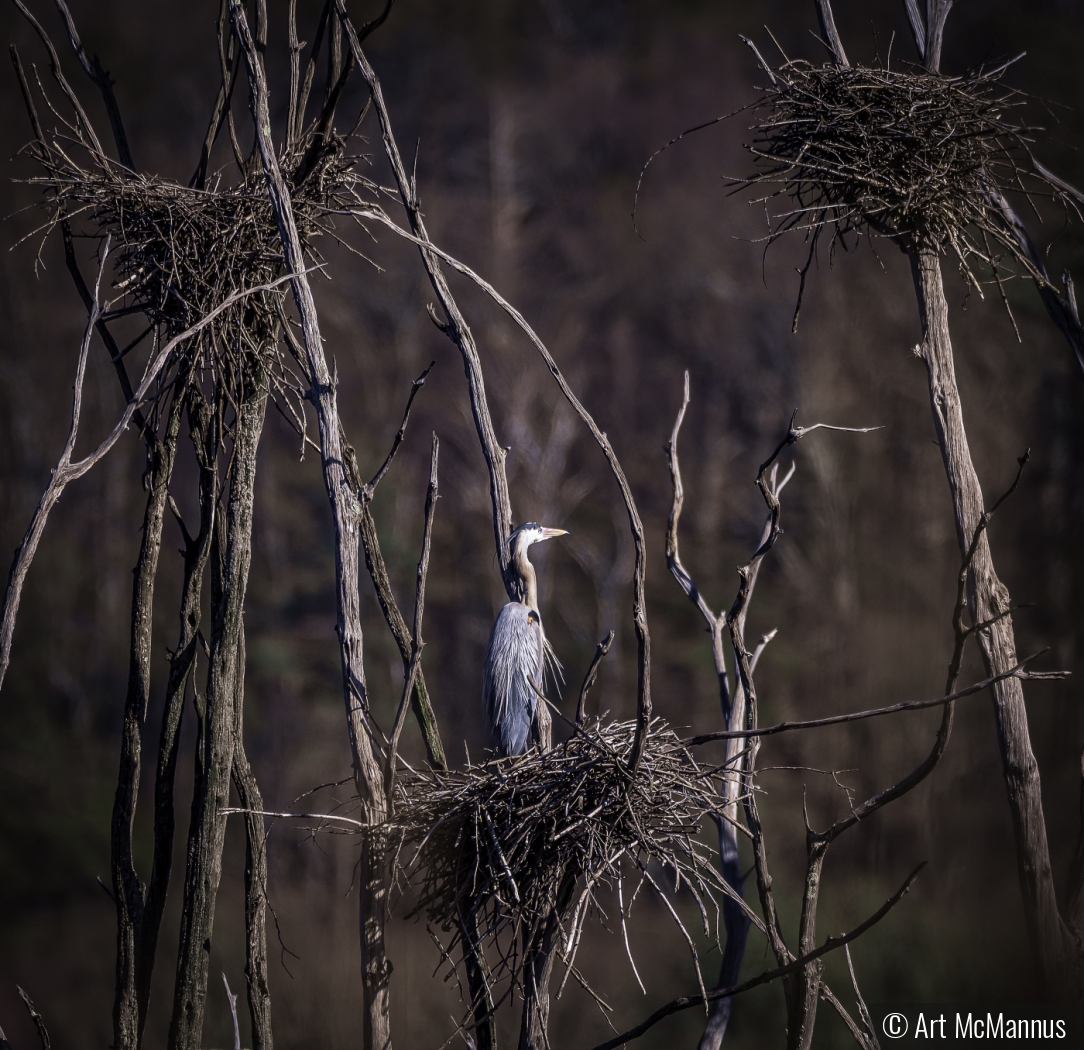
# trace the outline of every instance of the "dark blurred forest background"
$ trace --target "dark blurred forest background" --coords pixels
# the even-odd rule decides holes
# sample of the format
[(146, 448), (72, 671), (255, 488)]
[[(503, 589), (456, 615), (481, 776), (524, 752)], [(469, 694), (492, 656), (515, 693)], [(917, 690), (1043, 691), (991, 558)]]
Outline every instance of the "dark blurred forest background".
[[(492, 280), (541, 333), (624, 461), (647, 527), (656, 711), (675, 724), (709, 732), (720, 723), (708, 635), (664, 566), (664, 532), (671, 490), (663, 451), (689, 368), (693, 401), (681, 440), (687, 497), (682, 556), (714, 606), (727, 605), (764, 519), (753, 477), (789, 420), (885, 428), (869, 435), (818, 432), (793, 449), (798, 470), (784, 497), (784, 536), (766, 564), (751, 612), (750, 637), (779, 628), (757, 674), (763, 723), (939, 695), (950, 650), (958, 547), (921, 362), (910, 352), (921, 334), (906, 259), (886, 241), (827, 257), (811, 272), (798, 334), (789, 331), (804, 247), (798, 239), (763, 250), (764, 216), (726, 183), (749, 170), (747, 114), (687, 138), (651, 165), (640, 194), (638, 237), (629, 218), (637, 176), (648, 155), (682, 129), (751, 102), (763, 77), (739, 35), (821, 61), (809, 0), (521, 0), (401, 0), (368, 45), (405, 153), (414, 155), (422, 204), (433, 240)], [(77, 1050), (109, 1044), (115, 909), (95, 879), (109, 880), (109, 828), (125, 686), (130, 585), (142, 514), (143, 448), (135, 432), (62, 498), (30, 574), (0, 712), (0, 1019), (16, 1048), (33, 1040), (14, 985), (30, 992), (59, 1046)], [(316, 282), (324, 330), (340, 375), (340, 408), (365, 474), (384, 459), (413, 377), (437, 361), (416, 403), (405, 446), (373, 504), (397, 593), (409, 610), (432, 429), (443, 443), (423, 664), (452, 762), (487, 746), (479, 699), (483, 649), (503, 593), (493, 553), (488, 491), (457, 352), (425, 315), (432, 294), (413, 248), (383, 231), (349, 237), (379, 268), (328, 243), (331, 280)], [(1026, 447), (1033, 455), (1019, 490), (991, 528), (994, 559), (1015, 600), (1034, 604), (1015, 618), (1021, 655), (1051, 645), (1046, 663), (1077, 677), (1026, 689), (1056, 870), (1063, 881), (1078, 836), (1084, 656), (1084, 378), (1029, 282), (1009, 283), (1020, 343), (995, 292), (982, 300), (948, 269), (948, 295), (971, 450), (988, 498), (1006, 488)], [(991, 706), (983, 695), (961, 703), (946, 760), (920, 788), (844, 840), (826, 866), (820, 936), (851, 927), (876, 908), (920, 859), (930, 861), (912, 893), (853, 950), (867, 1000), (1020, 1002), (1035, 996)], [(524, 340), (473, 287), (454, 283), (480, 344), (499, 437), (507, 447), (515, 518), (569, 528), (571, 536), (537, 550), (543, 615), (574, 695), (596, 641), (612, 626), (618, 637), (592, 698), (596, 708), (629, 718), (635, 710), (635, 649), (629, 612), (632, 551), (618, 494), (603, 460)], [(253, 570), (247, 606), (246, 744), (269, 809), (289, 809), (305, 790), (350, 776), (335, 634), (331, 528), (318, 463), (278, 415), (271, 415), (259, 452)], [(9, 68), (3, 79), (4, 226), (0, 227), (0, 551), (19, 542), (66, 434), (72, 372), (85, 319), (55, 239), (8, 249), (41, 218), (21, 147), (31, 133)], [(270, 834), (272, 994), (279, 1046), (353, 1048), (361, 1039), (354, 839), (308, 836), (283, 820)], [(184, 183), (193, 169), (218, 81), (214, 2), (71, 0), (84, 42), (113, 74), (138, 163)], [(940, 714), (925, 711), (766, 741), (760, 764), (760, 780), (777, 893), (793, 922), (800, 894), (803, 790), (818, 825), (848, 805), (827, 769), (864, 798), (926, 752)], [(949, 20), (942, 66), (948, 74), (1027, 51), (1007, 79), (1053, 105), (1031, 112), (1049, 131), (1037, 157), (1077, 186), (1084, 182), (1084, 69), (1079, 60), (1084, 8), (1070, 0), (958, 2)], [(655, 902), (643, 902), (631, 936), (650, 994), (636, 990), (618, 935), (596, 928), (580, 962), (613, 1005), (619, 1030), (696, 984), (686, 947)], [(439, 1047), (460, 1011), (454, 985), (432, 977), (440, 957), (403, 898), (389, 927), (395, 1040), (403, 1047)], [(244, 985), (241, 825), (231, 827), (214, 944), (205, 1046), (233, 1041), (219, 970)], [(835, 13), (852, 62), (914, 59), (900, 3), (839, 0)], [(387, 725), (401, 690), (401, 662), (365, 581), (366, 665), (377, 719)], [(768, 986), (737, 1000), (728, 1043), (738, 1048), (782, 1045), (782, 991)], [(610, 1032), (591, 1000), (571, 983), (555, 1009), (554, 1046), (590, 1046)], [(102, 434), (123, 408), (116, 380), (99, 345), (92, 354), (86, 432)], [(163, 1046), (172, 992), (176, 913), (164, 925), (146, 1045)], [(1084, 269), (1081, 228), (1029, 217), (1054, 273)], [(154, 647), (159, 655), (174, 638), (180, 536), (168, 523)], [(694, 1045), (703, 1017), (690, 1010), (653, 1031), (642, 1046)], [(40, 64), (41, 50), (11, 7), (1, 9), (0, 34)], [(270, 64), (285, 69), (284, 3), (272, 2)], [(847, 1045), (842, 1025), (822, 1007), (815, 1045)], [(185, 835), (192, 738), (187, 738), (178, 793), (179, 836)], [(749, 975), (768, 964), (755, 930), (745, 960)], [(299, 2), (302, 39), (311, 39), (319, 5)], [(322, 808), (348, 796), (346, 784), (299, 804)], [(56, 10), (39, 0), (36, 12), (62, 42)], [(403, 744), (412, 762), (424, 754), (412, 723)], [(363, 105), (360, 80), (340, 112)], [(841, 960), (830, 960), (826, 976), (842, 986)], [(375, 147), (373, 178), (391, 182)], [(963, 681), (983, 676), (972, 652)], [(360, 131), (380, 146), (371, 114)], [(167, 664), (154, 657), (160, 697)]]

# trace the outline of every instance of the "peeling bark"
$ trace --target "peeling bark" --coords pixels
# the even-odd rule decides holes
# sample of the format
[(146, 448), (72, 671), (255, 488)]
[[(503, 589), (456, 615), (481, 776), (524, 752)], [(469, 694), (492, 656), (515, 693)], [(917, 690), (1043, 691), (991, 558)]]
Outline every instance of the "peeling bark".
[[(225, 823), (220, 811), (229, 804), (230, 781), (235, 756), (238, 686), (238, 647), (242, 644), (243, 606), (251, 556), (251, 533), (257, 445), (262, 428), (267, 400), (267, 376), (258, 372), (258, 380), (249, 384), (239, 405), (235, 424), (229, 500), (223, 549), (212, 553), (212, 569), (219, 582), (212, 589), (213, 606), (208, 677), (202, 738), (198, 754), (188, 847), (180, 942), (169, 1044), (170, 1050), (200, 1050), (216, 895), (221, 876)], [(215, 564), (217, 552), (221, 558), (221, 568)]]
[[(1045, 986), (1060, 995), (1080, 996), (1081, 952), (1058, 911), (1042, 804), (1039, 771), (1031, 745), (1022, 685), (1017, 677), (1005, 677), (992, 685), (998, 740), (1016, 844), (1018, 870), (1031, 948)], [(915, 247), (909, 252), (924, 337), (917, 351), (926, 366), (935, 429), (949, 485), (960, 551), (965, 557), (984, 510), (981, 487), (970, 456), (956, 378), (939, 257), (934, 250)], [(976, 634), (987, 676), (1002, 674), (1018, 664), (1011, 616), (1005, 614), (1011, 605), (1008, 590), (996, 574), (986, 534), (979, 538), (968, 579), (968, 599), (973, 622), (996, 621)]]
[(114, 1047), (118, 1050), (137, 1050), (141, 1037), (147, 1000), (140, 996), (142, 958), (139, 949), (144, 918), (145, 891), (135, 868), (132, 841), (141, 763), (141, 735), (149, 703), (151, 646), (154, 593), (169, 485), (173, 468), (185, 399), (182, 381), (173, 395), (162, 439), (149, 429), (145, 432), (148, 463), (146, 477), (148, 496), (142, 528), (142, 539), (134, 575), (128, 681), (123, 720), (119, 768), (111, 822), (111, 874), (117, 913), (117, 950), (113, 1026)]

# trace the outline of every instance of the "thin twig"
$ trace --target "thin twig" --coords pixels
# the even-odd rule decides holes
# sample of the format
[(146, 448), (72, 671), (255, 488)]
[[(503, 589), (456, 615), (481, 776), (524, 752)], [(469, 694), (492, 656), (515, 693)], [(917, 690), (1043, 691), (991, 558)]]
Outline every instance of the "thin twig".
[[(851, 942), (882, 919), (905, 895), (924, 866), (924, 862), (911, 872), (899, 890), (889, 898), (881, 908), (861, 924), (847, 933), (828, 938), (820, 947), (781, 966), (732, 987), (708, 993), (708, 1001), (730, 997), (796, 972), (818, 958)], [(676, 999), (657, 1010), (640, 1024), (616, 1037), (594, 1047), (593, 1050), (616, 1050), (632, 1040), (641, 1036), (657, 1023), (672, 1014), (702, 1004), (705, 998), (699, 994)]]
[(288, 812), (259, 810), (236, 807), (219, 808), (220, 815), (247, 814), (276, 818), (291, 819), (304, 819), (339, 822), (366, 830), (372, 829), (372, 825), (363, 821), (334, 814)]
[(1063, 680), (1071, 674), (1067, 671), (1039, 672), (1025, 672), (1024, 668), (1031, 662), (1049, 651), (1047, 647), (1021, 660), (1010, 670), (984, 679), (956, 692), (934, 699), (903, 702), (878, 708), (804, 721), (778, 723), (767, 727), (703, 734), (687, 738), (683, 741), (688, 747), (723, 739), (763, 737), (791, 731), (817, 728), (912, 710), (919, 710), (951, 703), (959, 699), (979, 693), (995, 683), (1011, 677), (1029, 680)]
[(412, 695), (424, 644), (422, 637), (422, 622), (424, 613), (425, 587), (430, 555), (433, 525), (438, 494), (438, 480), (437, 476), (439, 449), (439, 440), (434, 432), (432, 439), (430, 476), (425, 505), (422, 548), (417, 569), (415, 610), (413, 626), (410, 664), (405, 679), (399, 706), (389, 742), (387, 762), (385, 769), (385, 790), (390, 814), (392, 810), (398, 744)]
[(72, 429), (68, 441), (13, 561), (0, 619), (0, 689), (9, 666), (12, 640), (24, 580), (39, 543), (50, 512), (66, 486), (92, 469), (113, 447), (127, 428), (137, 410), (171, 358), (177, 347), (212, 323), (215, 318), (241, 300), (279, 286), (296, 276), (288, 274), (274, 281), (241, 291), (231, 295), (197, 322), (168, 341), (146, 367), (142, 381), (111, 432), (92, 453), (75, 462), (70, 461), (78, 425), (78, 411), (81, 406), (82, 378), (90, 336), (96, 324), (97, 310), (91, 312), (93, 320), (86, 329), (78, 367)]
[(41, 1046), (42, 1050), (50, 1050), (51, 1042), (44, 1022), (27, 993), (17, 984), (17, 991), (24, 1004), (35, 1027)]
[(427, 377), (435, 365), (434, 360), (412, 383), (400, 427), (393, 439), (391, 447), (384, 461), (376, 473), (363, 489), (365, 499), (371, 499), (376, 488), (387, 472), (404, 438), (411, 408), (414, 398), (425, 382)]
[(223, 970), (222, 978), (228, 1000), (233, 1023), (234, 1035), (234, 1050), (241, 1050), (239, 1024), (236, 1006), (237, 1000), (237, 996), (231, 992), (225, 972)]
[(615, 632), (612, 628), (604, 639), (600, 640), (582, 684), (577, 705), (576, 723), (581, 726), (585, 718), (585, 706), (588, 694), (595, 682), (601, 661), (607, 654), (615, 637)]

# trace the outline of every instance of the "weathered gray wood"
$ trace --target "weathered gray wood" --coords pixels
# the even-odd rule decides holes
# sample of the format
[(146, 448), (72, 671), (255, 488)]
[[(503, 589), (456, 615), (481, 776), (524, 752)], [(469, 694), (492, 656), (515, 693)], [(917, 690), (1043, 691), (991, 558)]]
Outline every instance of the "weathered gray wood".
[(221, 811), (228, 806), (236, 738), (238, 686), (238, 653), (243, 630), (243, 609), (251, 557), (251, 534), (257, 448), (267, 403), (267, 377), (258, 372), (240, 401), (233, 434), (233, 448), (224, 549), (220, 551), (221, 567), (213, 566), (220, 581), (212, 590), (212, 627), (203, 731), (197, 763), (189, 837), (174, 1003), (169, 1036), (169, 1050), (200, 1050), (215, 905), (221, 874), (225, 824)]
[(338, 13), (346, 32), (351, 52), (370, 90), (380, 125), (385, 149), (412, 232), (422, 243), (419, 247), (423, 263), (447, 320), (439, 325), (460, 351), (468, 384), (472, 413), (489, 474), (496, 551), (503, 581), (511, 601), (520, 601), (515, 575), (511, 569), (509, 541), (513, 519), (505, 464), (507, 453), (497, 439), (488, 405), (481, 362), (473, 335), (451, 292), (437, 256), (429, 247), (429, 237), (422, 215), (415, 182), (408, 176), (395, 140), (379, 80), (363, 52), (356, 32), (348, 17), (343, 0), (336, 0)]
[(245, 664), (245, 639), (242, 631), (237, 656), (237, 682), (235, 743), (232, 778), (241, 806), (245, 811), (246, 847), (245, 871), (246, 963), (245, 972), (252, 1033), (252, 1050), (273, 1050), (271, 1011), (266, 944), (266, 918), (268, 870), (262, 796), (255, 776), (248, 761), (243, 742), (243, 711)]
[(72, 425), (68, 441), (13, 560), (0, 613), (0, 689), (9, 666), (12, 640), (24, 583), (50, 513), (68, 484), (86, 474), (105, 457), (128, 428), (138, 412), (138, 408), (169, 364), (177, 347), (209, 325), (223, 312), (242, 299), (263, 291), (268, 291), (290, 278), (284, 277), (253, 288), (248, 288), (230, 295), (189, 328), (173, 337), (157, 351), (146, 367), (139, 385), (111, 432), (94, 451), (77, 461), (72, 460), (82, 398), (82, 385), (91, 333), (99, 325), (100, 313), (95, 306), (84, 336), (76, 378)]
[(144, 915), (144, 889), (135, 867), (132, 842), (141, 764), (141, 734), (149, 703), (154, 592), (170, 480), (172, 475), (185, 399), (183, 380), (174, 390), (161, 440), (151, 429), (146, 432), (148, 497), (143, 522), (141, 543), (134, 574), (130, 635), (129, 669), (122, 727), (118, 777), (111, 819), (111, 875), (117, 914), (117, 953), (113, 1015), (115, 1050), (136, 1050), (140, 1041), (143, 1019), (138, 996), (140, 960), (138, 948)]
[(829, 46), (836, 64), (843, 67), (848, 67), (849, 63), (839, 34), (836, 26), (830, 0), (815, 0), (819, 23), (824, 41)]
[[(1050, 988), (1065, 992), (1080, 987), (1080, 956), (1071, 949), (1071, 937), (1058, 911), (1043, 812), (1039, 771), (1031, 746), (1022, 686), (1018, 678), (1007, 676), (992, 685), (999, 747), (1016, 842), (1018, 869), (1031, 945), (1044, 982)], [(956, 378), (939, 257), (931, 248), (914, 248), (910, 255), (924, 339), (917, 350), (926, 366), (935, 430), (949, 485), (959, 546), (966, 556), (984, 510), (982, 490), (970, 456)], [(997, 576), (985, 533), (975, 549), (968, 580), (968, 598), (974, 622), (996, 620), (978, 634), (979, 649), (988, 675), (997, 675), (1012, 668), (1017, 661), (1008, 590)]]
[(459, 927), (463, 945), (463, 959), (468, 981), (468, 991), (470, 995), (476, 1050), (497, 1050), (496, 1025), (489, 967), (482, 946), (477, 912), (470, 912), (461, 916)]
[[(673, 489), (673, 496), (667, 531), (666, 554), (668, 567), (681, 588), (701, 613), (710, 633), (721, 711), (728, 732), (739, 732), (745, 727), (746, 711), (745, 693), (739, 678), (732, 691), (726, 666), (723, 637), (728, 627), (726, 613), (714, 613), (683, 563), (680, 554), (679, 529), (685, 496), (678, 452), (678, 440), (690, 400), (689, 374), (687, 370), (684, 376), (683, 397), (666, 450)], [(740, 753), (746, 744), (737, 737), (728, 738), (722, 775), (727, 803), (722, 812), (712, 814), (719, 834), (720, 873), (737, 898), (743, 897), (744, 875), (741, 868), (737, 837), (738, 801), (741, 789)], [(726, 940), (716, 989), (731, 987), (737, 984), (747, 942), (750, 920), (736, 898), (727, 895), (722, 903)], [(697, 1050), (719, 1050), (729, 1023), (734, 999), (725, 996), (711, 1002)], [(748, 607), (759, 570), (759, 561), (751, 569), (747, 602), (738, 610), (734, 625), (735, 633), (743, 640)], [(750, 675), (755, 669), (756, 662), (771, 636), (766, 636), (749, 659)], [(778, 485), (774, 471), (769, 484), (776, 497), (792, 476), (789, 472)], [(770, 516), (763, 529), (758, 547), (763, 547), (769, 538), (772, 522)]]
[(171, 654), (158, 747), (154, 794), (154, 819), (152, 869), (144, 896), (145, 902), (139, 934), (136, 992), (139, 1004), (141, 1033), (146, 1020), (157, 945), (171, 877), (176, 820), (174, 804), (175, 775), (186, 690), (195, 666), (201, 610), (201, 594), (216, 518), (218, 498), (218, 470), (216, 454), (218, 423), (195, 383), (188, 388), (187, 400), (190, 430), (199, 468), (200, 530), (194, 539), (185, 532), (184, 564), (177, 647)]
[(554, 963), (554, 954), (562, 934), (562, 927), (567, 918), (576, 882), (575, 876), (569, 873), (558, 891), (555, 908), (542, 929), (536, 932), (524, 946), (524, 962), (521, 975), (524, 992), (524, 1000), (518, 1049), (523, 1050), (550, 1050), (551, 1045), (548, 1034), (550, 999), (549, 987)]
[[(367, 568), (374, 585), (380, 606), (400, 653), (405, 674), (409, 673), (411, 654), (411, 640), (410, 631), (394, 596), (380, 546), (374, 518), (367, 502), (362, 501), (359, 519), (359, 534)], [(446, 770), (448, 766), (431, 700), (429, 696), (422, 669), (418, 667), (412, 694), (412, 708), (422, 733), (429, 765), (438, 770)]]
[[(384, 463), (372, 480), (363, 483), (354, 448), (346, 441), (345, 432), (341, 435), (347, 478), (359, 502), (358, 529), (367, 568), (386, 622), (399, 649), (405, 675), (409, 674), (412, 650), (411, 634), (395, 598), (382, 554), (375, 521), (370, 506), (376, 487), (386, 472), (403, 438), (413, 398), (428, 373), (428, 367), (420, 379), (413, 383), (402, 423)], [(427, 753), (427, 760), (434, 769), (445, 771), (448, 767), (436, 717), (428, 692), (422, 669), (417, 666), (412, 694), (412, 708), (421, 730)]]
[[(300, 321), (311, 385), (310, 397), (317, 414), (323, 475), (334, 523), (339, 644), (349, 740), (364, 821), (375, 829), (387, 819), (383, 777), (366, 721), (368, 699), (364, 673), (358, 573), (358, 518), (360, 506), (346, 478), (335, 385), (327, 365), (317, 314), (290, 197), (274, 148), (269, 115), (269, 93), (265, 73), (239, 0), (230, 0), (230, 14), (246, 60), (256, 141), (281, 239), (285, 261)], [(365, 835), (360, 863), (360, 929), (364, 1001), (363, 1036), (364, 1046), (388, 1050), (391, 1046), (389, 984), (391, 968), (386, 957), (384, 938), (387, 902), (387, 888), (382, 853)]]

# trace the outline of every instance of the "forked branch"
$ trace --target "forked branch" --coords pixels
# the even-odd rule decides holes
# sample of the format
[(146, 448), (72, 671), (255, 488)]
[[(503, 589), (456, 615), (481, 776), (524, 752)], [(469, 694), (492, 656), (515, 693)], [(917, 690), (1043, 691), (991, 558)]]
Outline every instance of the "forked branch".
[(388, 745), (388, 753), (385, 771), (385, 790), (389, 814), (392, 810), (398, 745), (418, 672), (424, 642), (422, 636), (426, 580), (430, 556), (433, 525), (438, 494), (437, 472), (439, 449), (439, 440), (434, 432), (432, 440), (431, 467), (425, 506), (422, 548), (417, 569), (415, 606), (410, 661), (407, 670), (399, 706)]
[(500, 295), (493, 286), (474, 271), (427, 240), (411, 234), (399, 227), (379, 209), (352, 209), (347, 213), (380, 222), (398, 235), (418, 245), (423, 251), (444, 261), (478, 285), (504, 310), (528, 337), (542, 358), (565, 398), (584, 422), (600, 447), (618, 484), (627, 513), (634, 543), (635, 557), (633, 618), (638, 647), (638, 679), (637, 720), (639, 728), (629, 759), (629, 771), (634, 771), (639, 763), (652, 710), (650, 690), (650, 638), (647, 620), (646, 593), (646, 545), (642, 523), (626, 476), (608, 438), (600, 429), (573, 391), (549, 351), (519, 311)]
[[(170, 361), (176, 348), (213, 322), (217, 316), (242, 299), (274, 288), (294, 278), (294, 274), (288, 274), (274, 281), (234, 293), (194, 324), (166, 342), (148, 364), (141, 382), (112, 431), (93, 452), (73, 463), (71, 458), (78, 429), (78, 418), (81, 407), (83, 378), (90, 338), (100, 315), (100, 305), (92, 309), (80, 351), (71, 429), (67, 443), (17, 552), (10, 572), (0, 620), (0, 689), (9, 666), (12, 639), (24, 581), (38, 546), (50, 512), (67, 485), (90, 471), (112, 448), (126, 430), (134, 415)], [(103, 251), (102, 264), (104, 268), (105, 255)]]

